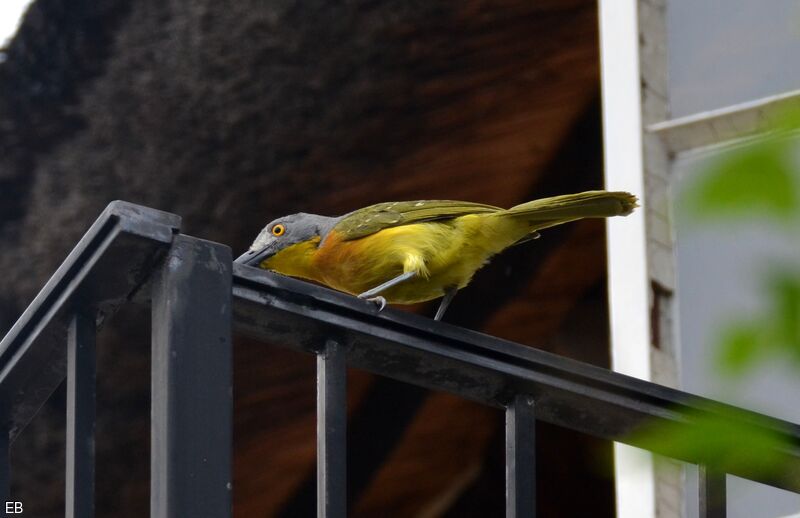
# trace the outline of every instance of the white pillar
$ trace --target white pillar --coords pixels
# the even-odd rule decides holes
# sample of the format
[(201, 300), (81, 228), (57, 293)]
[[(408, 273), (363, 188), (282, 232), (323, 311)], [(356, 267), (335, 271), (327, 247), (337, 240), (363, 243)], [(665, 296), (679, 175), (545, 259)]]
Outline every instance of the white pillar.
[[(607, 224), (609, 298), (612, 353), (612, 367), (615, 371), (647, 380), (651, 380), (649, 298), (650, 283), (647, 268), (646, 207), (644, 175), (642, 107), (637, 0), (600, 0), (600, 39), (606, 189), (625, 190), (638, 195), (641, 207), (627, 218), (609, 218)], [(617, 516), (621, 518), (656, 518), (655, 481), (652, 457), (649, 453), (617, 443), (615, 447), (615, 469)]]

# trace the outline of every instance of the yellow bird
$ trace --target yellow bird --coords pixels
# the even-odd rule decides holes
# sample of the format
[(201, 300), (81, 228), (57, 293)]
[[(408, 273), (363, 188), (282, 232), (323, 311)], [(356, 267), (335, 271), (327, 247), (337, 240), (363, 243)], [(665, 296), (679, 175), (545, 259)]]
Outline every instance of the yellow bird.
[(538, 230), (583, 218), (600, 218), (629, 214), (637, 205), (636, 197), (626, 192), (589, 191), (535, 200), (507, 209), (472, 202), (431, 200), (380, 203), (337, 217), (300, 213), (279, 218), (269, 223), (259, 234), (247, 252), (235, 261), (291, 276), (311, 280), (376, 303), (381, 310), (387, 304), (411, 304), (443, 297), (435, 317), (440, 320), (456, 292), (468, 285), (476, 271), (488, 262), (491, 257), (509, 247), (538, 237)]

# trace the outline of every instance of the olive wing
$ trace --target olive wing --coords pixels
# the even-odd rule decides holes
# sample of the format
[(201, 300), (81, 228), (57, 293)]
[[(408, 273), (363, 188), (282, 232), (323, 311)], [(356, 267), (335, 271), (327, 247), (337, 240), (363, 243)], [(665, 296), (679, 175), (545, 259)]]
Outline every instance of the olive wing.
[(373, 205), (357, 210), (346, 215), (336, 224), (333, 230), (342, 235), (344, 240), (354, 240), (373, 234), (383, 229), (416, 223), (452, 219), (464, 215), (496, 212), (503, 209), (488, 205), (461, 201), (439, 200), (417, 200), (419, 201), (387, 202)]

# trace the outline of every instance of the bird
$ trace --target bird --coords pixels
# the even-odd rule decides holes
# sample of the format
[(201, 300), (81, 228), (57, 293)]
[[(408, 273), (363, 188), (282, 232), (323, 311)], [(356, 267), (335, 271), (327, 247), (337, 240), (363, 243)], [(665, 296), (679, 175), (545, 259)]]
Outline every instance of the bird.
[(380, 312), (388, 304), (412, 304), (441, 298), (434, 320), (441, 320), (456, 292), (469, 284), (474, 274), (494, 256), (509, 247), (538, 238), (540, 230), (584, 218), (600, 218), (629, 215), (638, 205), (636, 196), (629, 193), (597, 190), (537, 199), (507, 209), (480, 203), (446, 200), (422, 200), (377, 203), (337, 217), (300, 213), (277, 218), (263, 228), (247, 251), (237, 258), (235, 262), (318, 283), (374, 303)]

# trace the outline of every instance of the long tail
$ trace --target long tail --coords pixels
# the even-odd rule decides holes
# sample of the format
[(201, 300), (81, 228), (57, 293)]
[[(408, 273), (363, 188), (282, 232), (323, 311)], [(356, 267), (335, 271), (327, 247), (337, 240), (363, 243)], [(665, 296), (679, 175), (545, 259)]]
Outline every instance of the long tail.
[(498, 214), (518, 220), (523, 220), (531, 225), (531, 231), (537, 230), (583, 218), (600, 218), (630, 214), (637, 206), (637, 198), (628, 192), (586, 191), (586, 192), (543, 198), (518, 205)]

